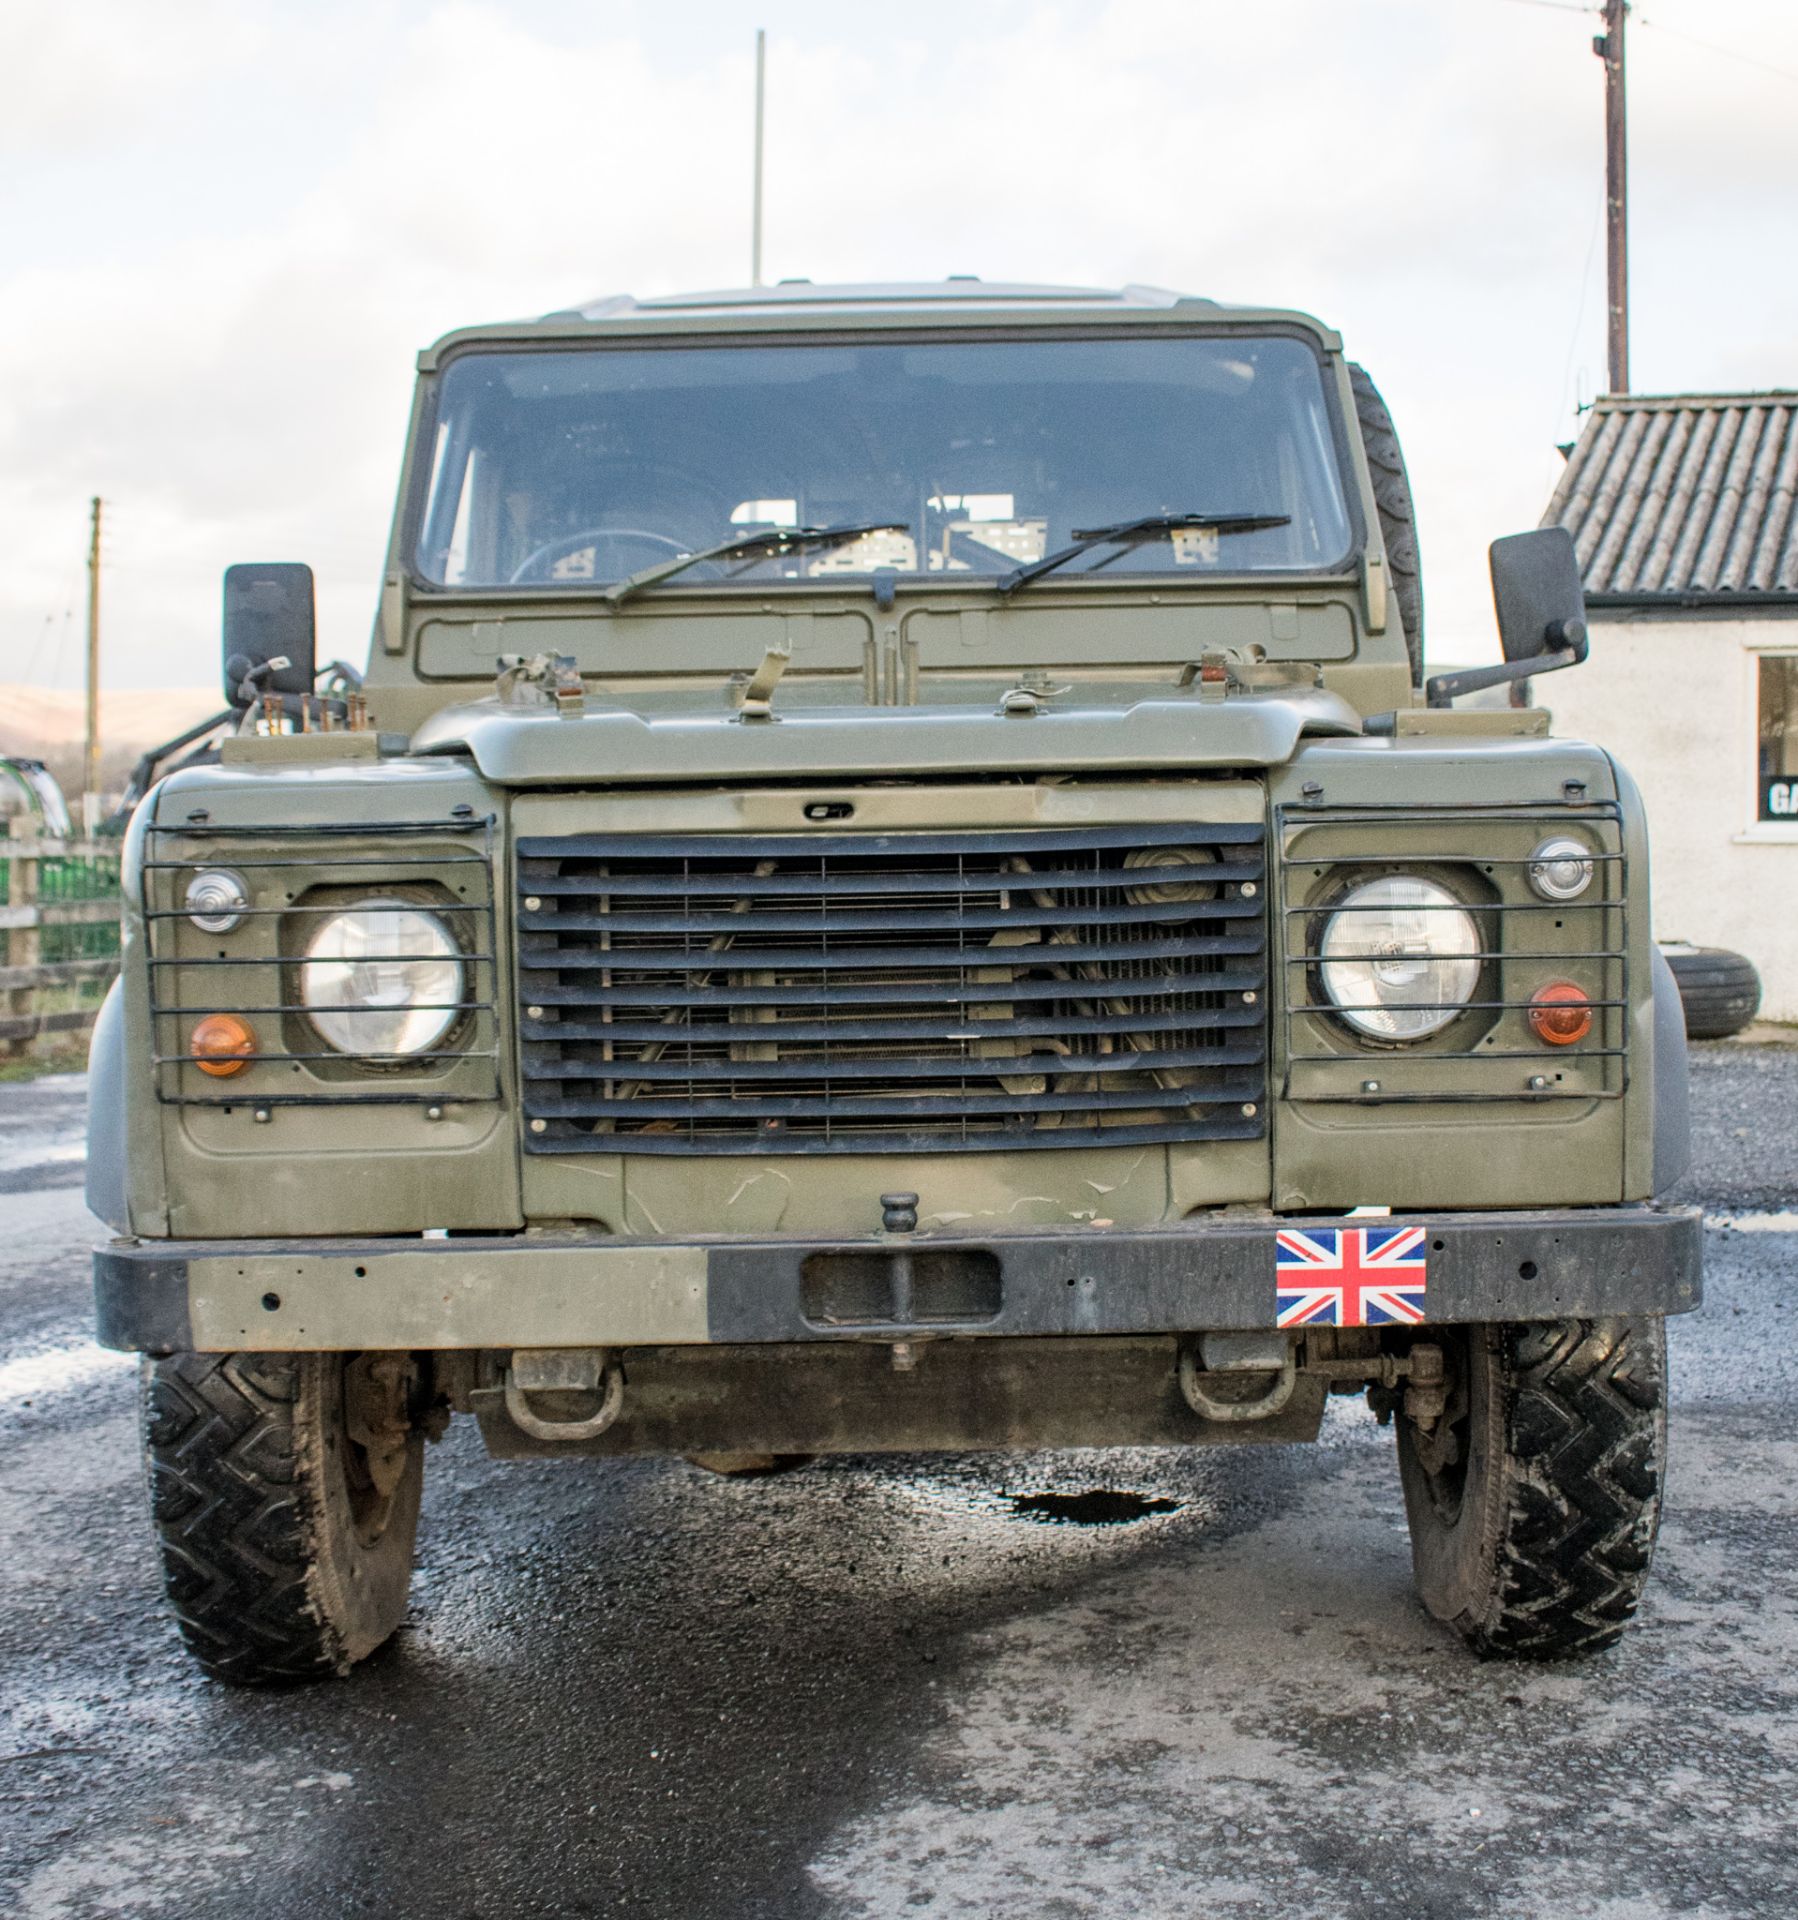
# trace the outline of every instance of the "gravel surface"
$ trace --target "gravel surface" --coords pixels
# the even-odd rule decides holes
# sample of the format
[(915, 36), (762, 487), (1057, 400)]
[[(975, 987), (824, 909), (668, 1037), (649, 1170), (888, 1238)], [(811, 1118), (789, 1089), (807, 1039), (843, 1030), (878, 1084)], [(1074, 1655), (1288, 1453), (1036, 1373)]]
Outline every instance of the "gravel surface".
[[(0, 1087), (0, 1584), (0, 1909), (38, 1920), (93, 1916), (630, 1915), (716, 1920), (998, 1915), (1559, 1920), (1789, 1918), (1798, 1907), (1798, 1373), (1782, 1335), (1798, 1302), (1798, 1050), (1718, 1045), (1695, 1060), (1698, 1164), (1684, 1191), (1711, 1214), (1707, 1310), (1674, 1323), (1673, 1469), (1656, 1575), (1638, 1627), (1615, 1653), (1542, 1670), (1476, 1663), (1414, 1601), (1390, 1435), (1338, 1402), (1321, 1447), (841, 1460), (747, 1483), (660, 1461), (500, 1467), (464, 1421), (431, 1456), (413, 1615), (396, 1642), (347, 1683), (273, 1695), (229, 1693), (190, 1669), (161, 1610), (138, 1474), (133, 1365), (89, 1343), (78, 1079)], [(1034, 1497), (1105, 1491), (1144, 1498), (1063, 1503)]]

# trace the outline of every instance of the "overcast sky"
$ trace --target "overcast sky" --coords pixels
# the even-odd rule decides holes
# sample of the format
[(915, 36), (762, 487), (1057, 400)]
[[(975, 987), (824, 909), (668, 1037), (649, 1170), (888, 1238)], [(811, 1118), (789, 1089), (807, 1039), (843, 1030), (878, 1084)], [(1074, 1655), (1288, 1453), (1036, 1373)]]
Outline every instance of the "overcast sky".
[[(1491, 653), (1485, 542), (1538, 520), (1582, 400), (1603, 387), (1602, 80), (1590, 12), (1557, 0), (1122, 0), (1108, 5), (995, 0), (845, 6), (800, 0), (82, 0), (0, 0), (0, 506), (8, 532), (0, 591), (0, 682), (78, 683), (87, 497), (108, 502), (104, 677), (111, 686), (203, 685), (216, 673), (219, 571), (234, 560), (306, 559), (319, 573), (322, 658), (365, 655), (417, 347), (458, 324), (544, 311), (608, 291), (653, 293), (747, 281), (753, 27), (769, 28), (766, 272), (824, 280), (981, 276), (1107, 285), (1140, 280), (1225, 299), (1305, 307), (1336, 325), (1388, 394), (1419, 495), (1432, 651), (1440, 659)], [(1657, 391), (1798, 386), (1798, 9), (1788, 0), (1646, 0), (1630, 32), (1634, 386)]]

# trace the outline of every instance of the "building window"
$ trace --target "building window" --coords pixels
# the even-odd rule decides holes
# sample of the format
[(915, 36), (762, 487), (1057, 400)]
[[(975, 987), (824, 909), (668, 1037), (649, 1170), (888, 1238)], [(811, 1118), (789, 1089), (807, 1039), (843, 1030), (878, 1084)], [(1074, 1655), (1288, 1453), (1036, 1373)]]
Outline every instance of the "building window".
[(1798, 655), (1763, 655), (1758, 661), (1758, 817), (1760, 821), (1798, 824)]

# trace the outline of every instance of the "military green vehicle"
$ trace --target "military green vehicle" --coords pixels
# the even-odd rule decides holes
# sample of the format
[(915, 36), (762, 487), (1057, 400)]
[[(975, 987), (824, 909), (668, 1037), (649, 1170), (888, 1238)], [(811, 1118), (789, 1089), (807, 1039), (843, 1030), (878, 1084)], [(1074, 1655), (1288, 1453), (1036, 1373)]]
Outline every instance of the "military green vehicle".
[(1315, 319), (1132, 288), (1120, 293), (960, 282), (627, 299), (453, 334), (425, 352), (365, 681), (315, 689), (311, 575), (297, 565), (233, 567), (225, 583), (226, 693), (243, 718), (218, 761), (163, 778), (128, 832), (125, 973), (94, 1038), (89, 1202), (118, 1235), (95, 1255), (100, 1337), (143, 1354), (153, 1518), (181, 1631), (207, 1672), (240, 1683), (345, 1672), (404, 1616), (426, 1442), (464, 1413), (503, 1457), (675, 1453), (724, 1469), (822, 1453), (1309, 1440), (1331, 1394), (1365, 1395), (1393, 1423), (1422, 1601), (1482, 1653), (1551, 1657), (1609, 1645), (1638, 1603), (1657, 1521), (1664, 1439), (1664, 1318), (1699, 1302), (1699, 1221), (1664, 1196), (1686, 1160), (1684, 1046), (1676, 991), (1650, 940), (1643, 808), (1625, 772), (1530, 708), (1456, 709), (1457, 695), (1572, 665), (1586, 650), (1578, 572), (1559, 529), (1501, 539), (1491, 555), (1504, 664), (1425, 680), (1417, 550), (1403, 460), (1377, 391)]

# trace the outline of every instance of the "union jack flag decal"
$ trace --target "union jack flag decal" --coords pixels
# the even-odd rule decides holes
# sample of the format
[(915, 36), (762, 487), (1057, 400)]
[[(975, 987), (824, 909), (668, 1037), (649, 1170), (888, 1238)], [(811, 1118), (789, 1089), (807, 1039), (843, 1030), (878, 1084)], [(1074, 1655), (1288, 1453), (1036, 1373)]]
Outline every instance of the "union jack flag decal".
[(1349, 1327), (1412, 1324), (1424, 1321), (1427, 1263), (1425, 1228), (1315, 1228), (1278, 1231), (1276, 1253), (1276, 1305), (1278, 1327), (1321, 1326)]

